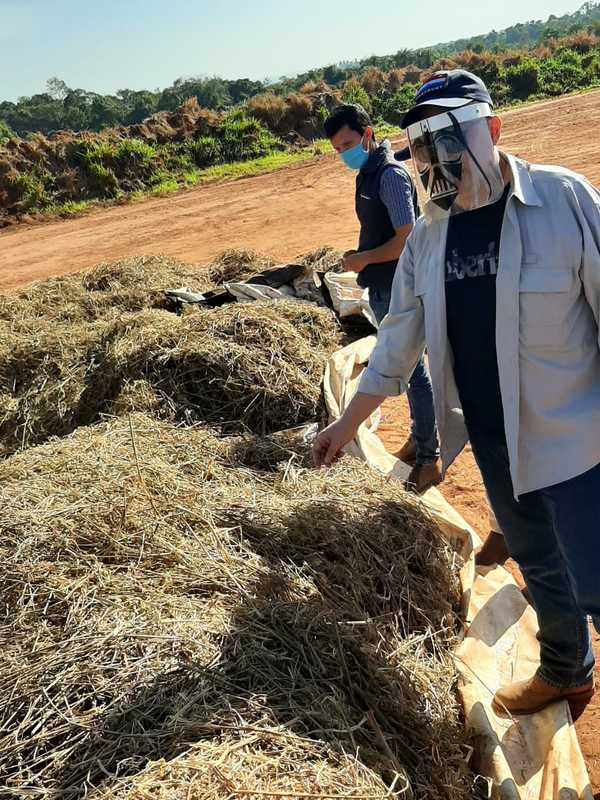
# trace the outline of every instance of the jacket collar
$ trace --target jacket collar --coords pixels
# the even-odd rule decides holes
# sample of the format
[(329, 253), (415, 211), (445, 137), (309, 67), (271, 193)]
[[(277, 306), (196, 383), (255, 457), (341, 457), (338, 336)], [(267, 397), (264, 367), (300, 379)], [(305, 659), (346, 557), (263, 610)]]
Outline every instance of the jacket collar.
[(541, 207), (543, 204), (535, 189), (531, 175), (529, 163), (512, 155), (501, 152), (509, 166), (511, 174), (512, 195), (516, 197), (523, 205)]

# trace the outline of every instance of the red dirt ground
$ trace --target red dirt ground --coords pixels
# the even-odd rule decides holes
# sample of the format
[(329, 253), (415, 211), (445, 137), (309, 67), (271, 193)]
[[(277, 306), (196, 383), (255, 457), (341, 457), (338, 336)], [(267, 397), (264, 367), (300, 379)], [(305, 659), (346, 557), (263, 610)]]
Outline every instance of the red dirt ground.
[[(225, 247), (249, 247), (286, 259), (328, 243), (342, 249), (355, 245), (357, 228), (353, 207), (353, 176), (333, 157), (322, 157), (284, 170), (258, 177), (193, 189), (163, 198), (105, 209), (78, 219), (15, 227), (0, 234), (0, 292), (41, 278), (73, 272), (107, 261), (132, 255), (164, 253), (193, 263), (205, 263)], [(596, 185), (600, 184), (600, 91), (541, 103), (506, 113), (503, 145), (506, 150), (533, 161), (562, 164), (585, 174)], [(484, 537), (487, 532), (486, 502), (479, 474), (468, 449), (453, 467), (442, 489), (446, 497)], [(595, 791), (600, 794), (600, 695), (576, 726)], [(406, 435), (406, 406), (401, 399), (386, 403), (383, 436), (390, 450), (398, 449)], [(600, 640), (595, 641), (600, 663)]]

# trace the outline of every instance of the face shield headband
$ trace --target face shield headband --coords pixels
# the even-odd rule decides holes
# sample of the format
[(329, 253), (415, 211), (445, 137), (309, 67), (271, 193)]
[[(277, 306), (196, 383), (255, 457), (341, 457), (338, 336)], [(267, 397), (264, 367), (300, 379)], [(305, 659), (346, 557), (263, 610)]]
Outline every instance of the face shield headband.
[(418, 187), (421, 203), (427, 217), (446, 216), (476, 209), (497, 201), (501, 197), (504, 187), (498, 153), (492, 141), (487, 121), (493, 114), (487, 103), (478, 103), (451, 110), (408, 126), (408, 137), (415, 167), (419, 176)]

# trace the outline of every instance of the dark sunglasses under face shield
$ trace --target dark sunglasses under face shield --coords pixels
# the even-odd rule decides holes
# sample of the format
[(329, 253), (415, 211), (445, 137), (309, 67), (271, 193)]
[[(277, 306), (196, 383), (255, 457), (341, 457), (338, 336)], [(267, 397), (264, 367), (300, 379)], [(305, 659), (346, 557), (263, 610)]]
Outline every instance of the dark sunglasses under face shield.
[[(452, 125), (437, 131), (425, 131), (410, 144), (416, 167), (426, 190), (432, 191), (432, 199), (445, 197), (449, 199), (457, 194), (458, 184), (462, 177), (462, 160), (465, 152), (468, 153), (487, 184), (491, 195), (492, 188), (488, 178), (471, 149), (468, 143), (460, 124), (452, 112), (446, 112)], [(448, 205), (443, 200), (440, 205)]]
[(419, 173), (427, 171), (434, 165), (440, 163), (446, 163), (451, 164), (461, 162), (465, 147), (461, 139), (452, 131), (448, 129), (432, 133), (427, 132), (413, 143), (412, 148), (413, 156)]

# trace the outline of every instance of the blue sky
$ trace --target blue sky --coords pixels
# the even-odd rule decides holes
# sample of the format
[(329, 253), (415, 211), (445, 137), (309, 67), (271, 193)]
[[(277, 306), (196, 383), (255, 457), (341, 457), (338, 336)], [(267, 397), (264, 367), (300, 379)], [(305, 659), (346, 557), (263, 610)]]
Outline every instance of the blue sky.
[(538, 19), (575, 10), (582, 3), (577, 0), (503, 0), (496, 2), (469, 0), (385, 3), (378, 0), (273, 0), (223, 3), (179, 0), (0, 0), (0, 100), (44, 91), (46, 78), (57, 75), (71, 86), (106, 93), (122, 88), (141, 89), (169, 86), (178, 76), (213, 75), (259, 79), (289, 75), (337, 61), (393, 52), (403, 47), (417, 47), (507, 27), (515, 22)]

